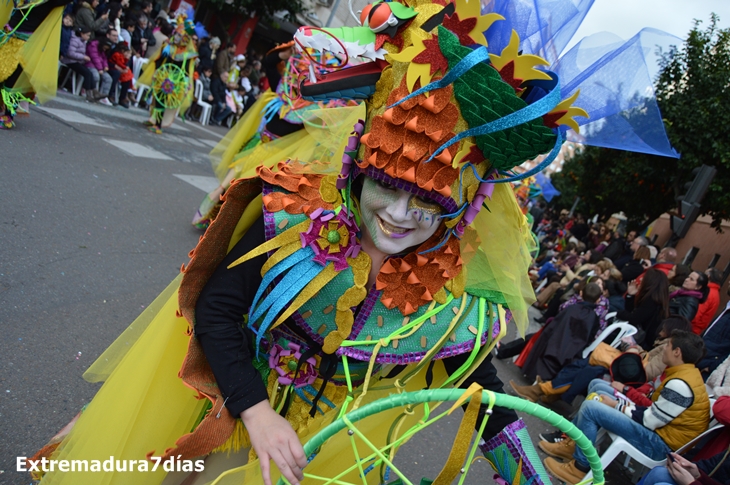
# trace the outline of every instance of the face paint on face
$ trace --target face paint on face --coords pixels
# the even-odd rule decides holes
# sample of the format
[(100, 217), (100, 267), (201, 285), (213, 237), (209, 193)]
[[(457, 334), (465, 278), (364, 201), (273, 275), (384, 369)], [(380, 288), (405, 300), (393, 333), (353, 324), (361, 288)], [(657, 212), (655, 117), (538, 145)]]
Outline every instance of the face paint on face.
[(440, 225), (440, 215), (443, 209), (437, 204), (423, 200), (408, 192), (385, 183), (366, 177), (364, 181), (360, 203), (364, 225), (371, 237), (376, 247), (385, 254), (399, 254), (411, 247), (420, 245), (431, 237), (436, 231)]

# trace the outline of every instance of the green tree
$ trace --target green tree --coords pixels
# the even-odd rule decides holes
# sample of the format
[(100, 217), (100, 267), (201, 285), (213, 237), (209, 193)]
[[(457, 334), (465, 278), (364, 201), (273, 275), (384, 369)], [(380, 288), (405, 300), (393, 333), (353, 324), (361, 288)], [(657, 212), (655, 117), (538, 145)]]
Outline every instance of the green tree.
[(684, 193), (684, 184), (691, 180), (691, 170), (703, 164), (716, 166), (718, 172), (702, 204), (702, 213), (712, 215), (714, 227), (719, 228), (722, 220), (730, 217), (730, 135), (727, 128), (730, 124), (730, 29), (721, 29), (717, 27), (718, 17), (713, 14), (706, 30), (699, 29), (701, 22), (697, 21), (681, 48), (673, 48), (662, 56), (656, 87), (657, 99), (671, 144), (682, 155), (679, 160), (630, 152), (590, 147), (565, 164), (562, 171), (552, 177), (555, 187), (563, 193), (558, 203), (569, 208), (576, 195), (581, 197), (579, 208), (589, 214), (608, 215), (622, 209), (633, 226), (644, 226), (663, 213), (676, 207), (676, 197)]

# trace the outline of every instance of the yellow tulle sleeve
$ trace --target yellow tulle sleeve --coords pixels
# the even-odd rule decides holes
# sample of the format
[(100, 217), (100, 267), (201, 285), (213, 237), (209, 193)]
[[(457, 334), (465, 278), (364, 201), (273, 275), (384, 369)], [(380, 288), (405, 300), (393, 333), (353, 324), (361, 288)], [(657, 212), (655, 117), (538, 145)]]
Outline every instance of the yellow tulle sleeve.
[(467, 265), (467, 290), (474, 293), (485, 292), (485, 296), (489, 298), (491, 293), (501, 294), (507, 307), (511, 310), (514, 321), (521, 335), (524, 335), (529, 323), (528, 308), (536, 299), (528, 275), (528, 271), (532, 260), (531, 251), (535, 245), (525, 217), (520, 210), (511, 187), (507, 184), (496, 184), (492, 197), (485, 201), (488, 209), (483, 207), (472, 224), (480, 240), (479, 249)]
[(63, 11), (63, 7), (57, 7), (49, 14), (21, 49), (19, 53), (20, 63), (23, 68), (23, 72), (13, 90), (26, 93), (35, 92), (40, 103), (44, 103), (56, 96), (58, 81), (58, 60), (60, 49), (60, 42)]
[(268, 143), (263, 143), (238, 155), (230, 166), (235, 170), (237, 179), (255, 176), (257, 167), (262, 166), (273, 168), (281, 161), (296, 160), (303, 162), (298, 167), (299, 171), (311, 171), (319, 173), (338, 174), (341, 168), (341, 160), (351, 132), (356, 122), (365, 117), (365, 105), (361, 104), (357, 106), (315, 109), (309, 112), (304, 124), (304, 129)]
[(258, 130), (264, 115), (264, 108), (270, 101), (276, 97), (277, 94), (267, 89), (249, 109), (226, 135), (213, 149), (210, 153), (210, 158), (213, 169), (219, 180), (223, 181), (229, 169), (229, 166), (243, 146), (255, 135)]

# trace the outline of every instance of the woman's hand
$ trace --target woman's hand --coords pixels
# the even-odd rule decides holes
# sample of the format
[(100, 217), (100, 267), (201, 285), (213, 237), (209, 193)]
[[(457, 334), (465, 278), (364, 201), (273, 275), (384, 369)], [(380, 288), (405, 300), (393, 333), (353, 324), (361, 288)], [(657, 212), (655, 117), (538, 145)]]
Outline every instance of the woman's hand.
[(302, 470), (307, 463), (303, 448), (296, 434), (289, 423), (281, 416), (273, 410), (267, 401), (262, 401), (241, 413), (241, 418), (250, 436), (252, 445), (259, 458), (265, 485), (271, 485), (270, 472), (270, 460), (273, 460), (283, 476), (293, 485), (298, 485), (303, 478)]
[(688, 461), (675, 453), (671, 453), (671, 456), (675, 458), (675, 461), (669, 460), (667, 462), (667, 469), (678, 485), (689, 485), (701, 477), (696, 465)]
[(623, 392), (623, 390), (625, 386), (624, 384), (618, 381), (613, 381), (611, 384), (611, 386), (615, 389), (620, 392)]
[(638, 293), (638, 286), (635, 280), (632, 280), (628, 285), (627, 290), (627, 294), (634, 296)]

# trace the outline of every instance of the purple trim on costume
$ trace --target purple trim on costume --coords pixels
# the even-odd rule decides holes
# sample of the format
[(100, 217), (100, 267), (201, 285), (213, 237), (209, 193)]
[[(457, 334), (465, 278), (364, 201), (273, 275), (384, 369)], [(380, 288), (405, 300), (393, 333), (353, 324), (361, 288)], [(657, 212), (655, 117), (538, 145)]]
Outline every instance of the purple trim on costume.
[(370, 315), (381, 294), (381, 292), (375, 288), (373, 284), (357, 315), (353, 323), (353, 326), (350, 335), (347, 339), (353, 339), (357, 337), (361, 331)]
[[(265, 236), (266, 240), (269, 241), (277, 236), (276, 231), (276, 227), (274, 213), (270, 212), (266, 209), (265, 204), (261, 204), (263, 205), (263, 209)], [(262, 197), (270, 194), (274, 192), (273, 187), (269, 184), (263, 181)], [(271, 251), (268, 256), (270, 257), (274, 252)]]
[[(489, 452), (494, 450), (502, 444), (506, 445), (512, 456), (516, 458), (515, 462), (519, 463), (519, 456), (525, 457), (526, 455), (516, 444), (517, 442), (522, 449), (523, 447), (517, 432), (525, 428), (525, 425), (521, 418), (506, 426), (499, 434), (495, 436), (485, 443), (479, 446), (480, 450), (484, 453)], [(537, 476), (539, 481), (539, 475), (529, 460), (523, 459), (522, 463), (523, 465), (522, 475), (526, 480)], [(505, 439), (506, 435), (509, 439)]]
[(434, 191), (428, 191), (421, 188), (417, 185), (400, 179), (390, 177), (381, 170), (371, 166), (364, 170), (356, 165), (352, 170), (352, 179), (356, 178), (358, 175), (363, 174), (373, 179), (382, 181), (420, 197), (424, 197), (437, 203), (446, 209), (447, 213), (451, 213), (456, 212), (459, 208), (454, 200), (450, 197), (446, 197)]
[[(389, 353), (384, 353), (381, 351), (376, 358), (376, 363), (381, 364), (396, 364), (403, 365), (420, 362), (427, 353), (427, 351), (411, 352), (401, 355)], [(474, 346), (474, 341), (469, 341), (445, 347), (434, 356), (432, 360), (437, 360), (462, 354), (473, 350)], [(341, 347), (337, 352), (338, 355), (346, 355), (357, 360), (369, 361), (373, 352), (362, 351), (357, 347)], [(480, 345), (485, 345), (489, 339), (486, 331), (482, 337)]]

